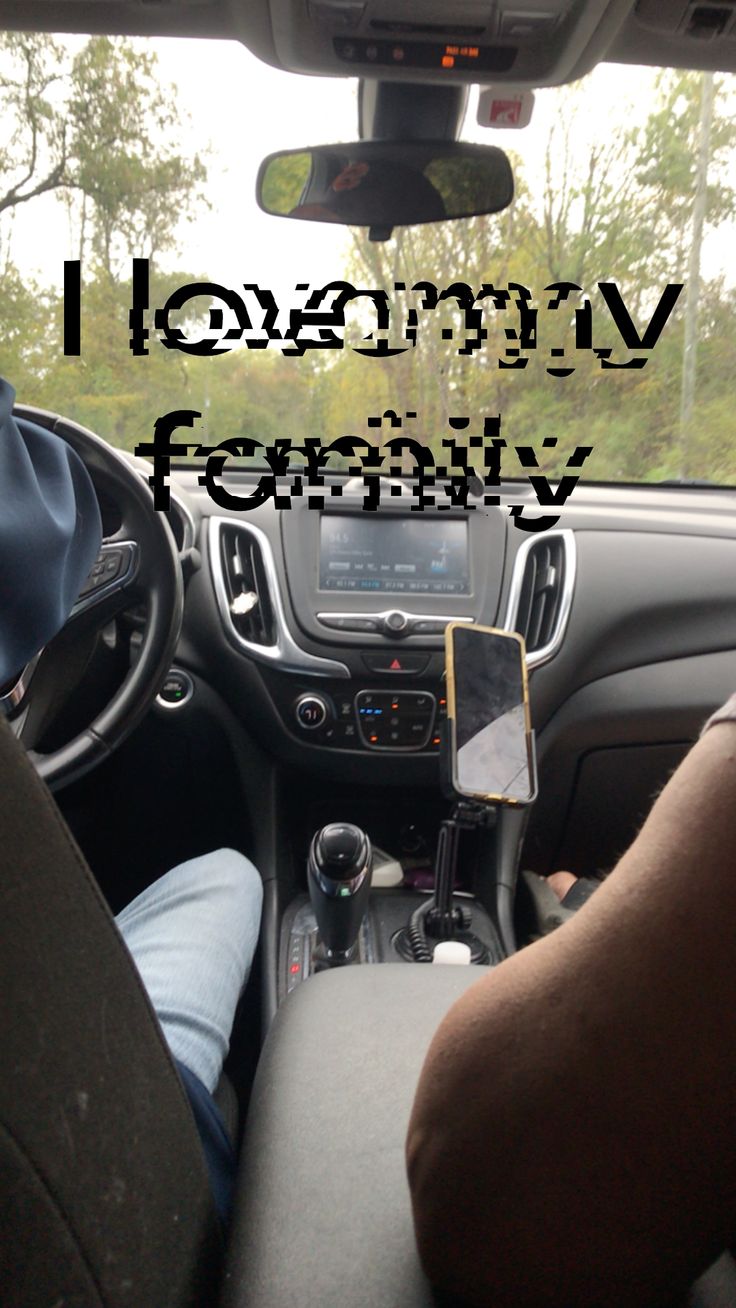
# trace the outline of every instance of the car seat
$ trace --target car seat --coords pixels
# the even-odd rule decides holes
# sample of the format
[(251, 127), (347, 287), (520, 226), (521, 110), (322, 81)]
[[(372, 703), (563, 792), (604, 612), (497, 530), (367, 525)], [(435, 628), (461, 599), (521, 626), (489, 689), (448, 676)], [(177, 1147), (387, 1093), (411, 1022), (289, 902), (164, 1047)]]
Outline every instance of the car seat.
[(0, 1081), (0, 1302), (7, 1308), (32, 1308), (63, 1304), (65, 1308), (200, 1308), (216, 1300), (222, 1242), (202, 1151), (189, 1104), (141, 982), (93, 878), (51, 798), (4, 719), (0, 718), (0, 986), (4, 1001), (0, 1014), (3, 1072)]

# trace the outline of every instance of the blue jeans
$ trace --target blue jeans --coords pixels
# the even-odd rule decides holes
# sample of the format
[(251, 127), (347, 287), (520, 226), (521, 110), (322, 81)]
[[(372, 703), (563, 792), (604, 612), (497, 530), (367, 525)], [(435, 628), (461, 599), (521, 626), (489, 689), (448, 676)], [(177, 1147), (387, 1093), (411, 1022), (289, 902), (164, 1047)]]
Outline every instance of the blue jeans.
[(188, 1068), (211, 1093), (217, 1085), (227, 1051), (237, 1002), (249, 975), (259, 933), (262, 901), (262, 879), (251, 862), (234, 850), (222, 849), (176, 866), (140, 894), (115, 919), (140, 974), (174, 1059)]

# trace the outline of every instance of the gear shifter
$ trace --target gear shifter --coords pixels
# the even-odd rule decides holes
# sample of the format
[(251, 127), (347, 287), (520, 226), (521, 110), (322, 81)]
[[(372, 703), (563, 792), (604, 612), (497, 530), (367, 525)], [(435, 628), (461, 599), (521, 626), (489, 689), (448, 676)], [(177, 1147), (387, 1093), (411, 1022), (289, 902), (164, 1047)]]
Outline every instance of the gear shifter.
[(340, 965), (351, 961), (367, 905), (371, 881), (372, 857), (371, 844), (366, 834), (359, 827), (346, 823), (332, 823), (318, 831), (313, 838), (309, 853), (307, 875), (309, 893), (319, 932), (321, 960), (329, 966)]

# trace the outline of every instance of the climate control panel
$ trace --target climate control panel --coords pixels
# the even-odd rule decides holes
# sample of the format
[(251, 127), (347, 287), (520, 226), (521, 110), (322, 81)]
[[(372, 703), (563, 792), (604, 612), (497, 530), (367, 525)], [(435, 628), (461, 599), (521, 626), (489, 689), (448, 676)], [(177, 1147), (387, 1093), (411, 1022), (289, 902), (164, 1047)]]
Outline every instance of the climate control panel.
[(355, 696), (355, 710), (361, 742), (366, 747), (372, 749), (425, 749), (430, 742), (434, 728), (437, 702), (433, 693), (422, 691), (378, 691), (362, 690)]
[(447, 713), (444, 653), (393, 648), (386, 651), (342, 651), (350, 668), (350, 677), (301, 677), (274, 669), (259, 669), (263, 683), (287, 733), (303, 745), (369, 754), (401, 753), (435, 753), (439, 750), (441, 724)]
[(445, 687), (443, 681), (409, 688), (404, 681), (397, 688), (357, 679), (346, 682), (331, 681), (314, 690), (294, 686), (290, 679), (269, 679), (269, 689), (284, 724), (291, 734), (307, 744), (334, 749), (367, 752), (437, 752), (440, 743), (439, 730), (446, 713)]

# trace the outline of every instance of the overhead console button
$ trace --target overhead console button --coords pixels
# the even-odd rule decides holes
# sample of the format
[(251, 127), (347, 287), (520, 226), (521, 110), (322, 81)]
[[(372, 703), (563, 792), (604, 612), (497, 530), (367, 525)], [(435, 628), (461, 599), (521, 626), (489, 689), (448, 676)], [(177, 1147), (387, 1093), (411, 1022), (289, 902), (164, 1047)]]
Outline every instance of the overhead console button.
[(399, 675), (404, 674), (420, 675), (427, 669), (431, 655), (423, 654), (406, 653), (402, 651), (398, 653), (389, 652), (363, 655), (363, 661), (371, 673)]
[(358, 27), (365, 11), (365, 4), (360, 0), (356, 4), (349, 0), (309, 0), (308, 8), (310, 15), (315, 22), (334, 31), (352, 31)]
[(503, 37), (521, 40), (537, 37), (549, 33), (559, 19), (556, 12), (524, 11), (511, 10), (503, 12), (500, 19), (500, 33)]

